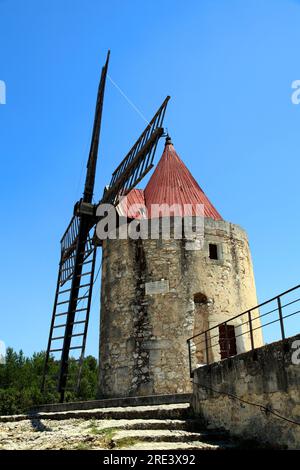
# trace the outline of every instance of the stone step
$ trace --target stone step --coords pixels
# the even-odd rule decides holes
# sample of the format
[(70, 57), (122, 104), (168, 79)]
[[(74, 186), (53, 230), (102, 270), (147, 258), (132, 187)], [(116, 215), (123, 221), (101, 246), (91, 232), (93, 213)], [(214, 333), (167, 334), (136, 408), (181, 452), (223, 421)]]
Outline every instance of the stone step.
[(183, 431), (201, 433), (213, 440), (217, 440), (221, 438), (227, 438), (229, 434), (224, 431), (216, 430), (212, 429), (208, 430), (200, 420), (196, 419), (173, 420), (169, 419), (165, 420), (149, 419), (133, 419), (129, 421), (121, 419), (117, 420), (112, 419), (107, 421), (93, 420), (93, 428), (101, 433), (101, 429), (111, 429), (121, 431), (121, 430), (128, 431), (136, 431), (143, 430), (154, 431), (158, 430), (163, 431)]
[(156, 419), (161, 420), (172, 419), (185, 419), (189, 417), (190, 407), (189, 403), (180, 403), (178, 404), (173, 404), (146, 406), (120, 407), (85, 410), (80, 410), (57, 412), (47, 412), (33, 413), (25, 415), (20, 415), (0, 416), (0, 422), (6, 422), (38, 419), (49, 420), (83, 419), (129, 419)]
[(207, 443), (213, 445), (218, 445), (218, 441), (224, 442), (222, 433), (216, 432), (193, 432), (178, 430), (156, 429), (158, 430), (148, 429), (141, 429), (139, 430), (117, 430), (112, 437), (113, 444), (117, 447), (123, 447), (135, 442), (152, 442), (150, 443), (158, 442), (191, 443), (195, 441), (203, 443)]
[(186, 403), (190, 403), (191, 394), (185, 393), (178, 393), (176, 394), (150, 395), (146, 396), (124, 397), (105, 399), (93, 400), (81, 402), (58, 403), (41, 405), (30, 410), (30, 413), (38, 413), (72, 411), (107, 408), (124, 407), (155, 405), (171, 404)]
[[(143, 420), (132, 420), (124, 425), (122, 422), (114, 421), (115, 425), (113, 423), (111, 427), (119, 427), (128, 430), (172, 430), (195, 431), (199, 431), (204, 429), (204, 425), (200, 420), (194, 419), (183, 419), (185, 420), (175, 419), (160, 420), (154, 419), (147, 419)], [(120, 423), (120, 426), (117, 424)]]
[(139, 442), (122, 449), (125, 450), (135, 450), (164, 451), (173, 450), (171, 451), (188, 450), (190, 451), (195, 450), (211, 450), (234, 449), (235, 447), (233, 444), (225, 442), (221, 442), (217, 444), (212, 444), (200, 441), (186, 442), (171, 442), (166, 441), (162, 442)]

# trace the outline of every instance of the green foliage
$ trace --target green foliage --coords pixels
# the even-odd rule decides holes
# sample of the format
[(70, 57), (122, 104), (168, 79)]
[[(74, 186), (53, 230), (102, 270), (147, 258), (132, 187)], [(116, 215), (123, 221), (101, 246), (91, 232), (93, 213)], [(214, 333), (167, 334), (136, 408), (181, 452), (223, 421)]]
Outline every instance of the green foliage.
[(91, 424), (90, 429), (91, 434), (103, 436), (106, 440), (111, 441), (113, 437), (118, 430), (118, 428), (113, 427), (109, 428), (105, 428), (99, 429), (96, 425), (92, 425)]
[(136, 444), (140, 441), (139, 440), (137, 437), (125, 437), (118, 440), (115, 447), (118, 449), (120, 449), (134, 446)]
[[(31, 358), (25, 357), (22, 351), (18, 353), (9, 347), (6, 352), (6, 359), (5, 364), (0, 364), (0, 415), (15, 414), (27, 412), (29, 409), (44, 403), (51, 403), (58, 402), (59, 398), (56, 388), (59, 369), (59, 362), (50, 357), (46, 385), (44, 394), (40, 392), (45, 358), (45, 352), (35, 353)], [(81, 383), (78, 392), (72, 391), (76, 389), (76, 385), (78, 369), (78, 362), (71, 358), (69, 365), (70, 379), (68, 383), (68, 387), (71, 391), (67, 391), (65, 397), (66, 401), (87, 400), (96, 399), (97, 377), (97, 362), (94, 357), (89, 356), (84, 359), (82, 367)]]

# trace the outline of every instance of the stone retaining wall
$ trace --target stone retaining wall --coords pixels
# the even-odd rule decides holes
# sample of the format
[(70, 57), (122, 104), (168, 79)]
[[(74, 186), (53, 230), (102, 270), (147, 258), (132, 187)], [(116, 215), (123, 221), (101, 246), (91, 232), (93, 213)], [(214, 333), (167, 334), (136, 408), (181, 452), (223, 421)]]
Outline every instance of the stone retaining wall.
[[(245, 403), (250, 402), (263, 406), (284, 417), (300, 423), (300, 335), (279, 342), (270, 344), (260, 348), (195, 370), (192, 401), (192, 407), (194, 412), (203, 419), (213, 428), (224, 428), (233, 435), (240, 438), (257, 440), (264, 444), (283, 448), (300, 449), (300, 426), (286, 421), (269, 412), (265, 412), (259, 407)], [(246, 402), (228, 397), (227, 393), (237, 396)]]

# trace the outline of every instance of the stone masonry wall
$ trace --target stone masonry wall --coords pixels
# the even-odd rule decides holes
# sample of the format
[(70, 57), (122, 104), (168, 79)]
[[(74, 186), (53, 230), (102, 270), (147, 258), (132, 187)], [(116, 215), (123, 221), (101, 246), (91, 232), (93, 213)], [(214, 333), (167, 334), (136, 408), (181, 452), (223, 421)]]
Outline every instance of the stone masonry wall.
[[(300, 423), (300, 334), (298, 336), (264, 346), (258, 349), (207, 366), (201, 367), (194, 371), (194, 381), (192, 401), (192, 406), (195, 413), (207, 422), (211, 428), (224, 428), (233, 435), (240, 438), (255, 440), (264, 445), (283, 448), (300, 449), (300, 426), (286, 421), (245, 402), (250, 402), (264, 406), (284, 417)], [(228, 397), (226, 392), (241, 398), (244, 402)]]
[[(101, 303), (100, 358), (99, 395), (105, 397), (189, 392), (191, 388), (188, 363), (187, 338), (209, 327), (209, 328), (257, 304), (252, 264), (246, 233), (239, 227), (228, 222), (205, 219), (204, 247), (200, 250), (186, 250), (195, 241), (186, 239), (108, 240), (103, 242)], [(193, 367), (205, 360), (203, 346), (194, 344)], [(218, 244), (219, 260), (210, 259), (208, 253), (209, 242)], [(248, 339), (238, 343), (239, 352), (249, 349)], [(219, 358), (219, 345), (210, 350), (215, 360)], [(255, 334), (256, 347), (263, 343), (258, 330)], [(197, 303), (195, 294), (201, 294), (206, 301), (201, 304)]]

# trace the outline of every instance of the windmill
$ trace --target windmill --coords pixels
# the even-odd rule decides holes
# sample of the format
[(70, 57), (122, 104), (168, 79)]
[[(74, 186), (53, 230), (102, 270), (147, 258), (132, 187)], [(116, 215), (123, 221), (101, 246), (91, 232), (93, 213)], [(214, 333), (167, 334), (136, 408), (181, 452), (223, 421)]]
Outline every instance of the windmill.
[(90, 150), (88, 159), (83, 196), (74, 206), (74, 213), (68, 226), (61, 239), (61, 253), (58, 272), (58, 276), (43, 375), (42, 384), (42, 393), (45, 389), (49, 360), (52, 354), (58, 355), (60, 367), (57, 388), (60, 395), (60, 401), (63, 403), (67, 386), (69, 371), (70, 353), (77, 352), (79, 364), (77, 383), (79, 385), (82, 363), (84, 357), (93, 289), (97, 247), (93, 239), (95, 226), (98, 220), (96, 213), (99, 204), (109, 203), (117, 206), (120, 196), (126, 194), (137, 185), (146, 174), (151, 170), (158, 141), (164, 133), (162, 125), (167, 105), (170, 97), (166, 98), (145, 129), (113, 173), (109, 186), (105, 188), (102, 198), (98, 204), (93, 204), (93, 197), (104, 97), (105, 88), (110, 51), (103, 66), (98, 90)]

